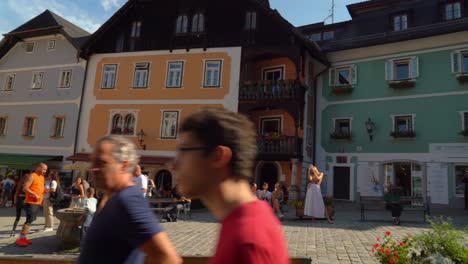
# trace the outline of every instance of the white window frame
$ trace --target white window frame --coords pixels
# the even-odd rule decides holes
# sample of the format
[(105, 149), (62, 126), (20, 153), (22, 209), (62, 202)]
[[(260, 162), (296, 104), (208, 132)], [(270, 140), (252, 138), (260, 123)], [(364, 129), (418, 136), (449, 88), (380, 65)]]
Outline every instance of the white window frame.
[(457, 75), (457, 76), (462, 75), (468, 75), (468, 66), (465, 70), (464, 67), (464, 58), (467, 57), (468, 59), (468, 50), (464, 49), (465, 50), (457, 50), (452, 52), (451, 55), (451, 63), (452, 73), (458, 74)]
[(332, 123), (333, 129), (332, 133), (336, 133), (336, 121), (341, 120), (348, 120), (349, 122), (349, 133), (351, 136), (352, 130), (352, 125), (353, 117), (335, 117), (337, 118), (332, 118)]
[(458, 163), (454, 164), (453, 170), (454, 174), (454, 183), (453, 188), (454, 188), (453, 190), (456, 198), (464, 198), (464, 194), (463, 192), (460, 196), (460, 194), (457, 194), (456, 189), (456, 168), (459, 167), (467, 167), (468, 165), (468, 164), (464, 163), (466, 164), (460, 163)]
[(465, 114), (468, 114), (468, 110), (464, 110), (466, 111), (461, 111), (459, 112), (461, 116), (461, 128), (463, 132), (466, 129), (464, 128), (468, 128), (468, 119), (465, 118)]
[(257, 12), (255, 11), (247, 11), (245, 17), (245, 24), (244, 28), (247, 30), (255, 30), (257, 27)]
[[(451, 20), (458, 19), (462, 17), (462, 6), (460, 1), (455, 1), (457, 2), (446, 3), (444, 6), (444, 19), (447, 20)], [(458, 17), (455, 13), (455, 5), (458, 4), (459, 10), (459, 12)], [(448, 8), (452, 9), (451, 10), (451, 17), (448, 17)]]
[[(138, 62), (134, 64), (133, 85), (132, 83), (133, 89), (145, 89), (149, 87), (149, 81), (150, 75), (151, 63), (149, 62)], [(146, 72), (145, 80), (143, 82), (139, 83), (138, 82), (136, 78), (137, 77), (137, 73), (144, 73)]]
[[(357, 66), (353, 64), (354, 65), (348, 65), (333, 67), (329, 69), (329, 86), (335, 87), (344, 86), (350, 86), (348, 85), (354, 86), (357, 84), (357, 80), (358, 76), (357, 71)], [(349, 71), (349, 84), (340, 84), (339, 81), (339, 71), (345, 69)]]
[(395, 133), (396, 123), (396, 118), (401, 117), (410, 117), (412, 118), (411, 123), (411, 130), (408, 132), (415, 132), (415, 120), (416, 114), (398, 114), (394, 115), (391, 115), (392, 123), (392, 132)]
[[(57, 115), (53, 117), (53, 121), (51, 137), (54, 138), (62, 138), (64, 137), (65, 123), (66, 120), (64, 115)], [(60, 129), (59, 128), (60, 134), (57, 134), (57, 123), (58, 119), (61, 119), (62, 121)]]
[[(107, 90), (116, 89), (118, 70), (118, 64), (107, 63), (109, 64), (104, 64), (102, 68), (102, 74), (101, 85), (100, 89)], [(114, 76), (114, 79), (112, 85), (108, 86), (104, 86), (104, 81), (106, 78), (106, 74), (111, 73), (113, 72)], [(107, 71), (105, 70), (106, 66), (115, 66), (115, 70), (111, 71), (109, 70)]]
[[(123, 119), (123, 125), (122, 130), (123, 128), (122, 135), (131, 136), (135, 136), (136, 134), (136, 115), (133, 113), (127, 113), (123, 115), (121, 115)], [(126, 134), (125, 129), (127, 129), (127, 119), (128, 117), (132, 117), (133, 119), (133, 125), (132, 130), (133, 128), (133, 133), (127, 133)]]
[[(7, 135), (8, 125), (8, 116), (0, 116), (0, 121), (3, 120), (3, 127), (0, 126), (0, 136), (5, 136)], [(1, 121), (0, 124), (2, 124)]]
[[(112, 135), (121, 135), (123, 134), (124, 122), (124, 114), (120, 113), (113, 113), (111, 114), (110, 123), (110, 129), (109, 134)], [(114, 127), (114, 119), (115, 119), (118, 114), (120, 117), (120, 121), (118, 125)], [(121, 129), (120, 133), (113, 133), (114, 128), (119, 128)]]
[(189, 21), (188, 15), (184, 14), (182, 14), (178, 16), (176, 20), (176, 34), (185, 34), (189, 32), (188, 23), (188, 19)]
[(264, 130), (264, 122), (266, 121), (279, 119), (279, 133), (282, 134), (283, 134), (284, 122), (284, 116), (282, 115), (273, 115), (271, 116), (261, 116), (259, 117), (260, 129), (260, 133), (261, 135), (265, 135)]
[[(31, 85), (31, 90), (42, 90), (44, 82), (45, 76), (45, 72), (41, 71), (36, 71), (38, 72), (33, 72), (32, 76)], [(35, 81), (37, 75), (41, 76), (41, 81), (39, 85), (40, 85), (39, 87), (35, 87), (36, 84)]]
[[(35, 137), (36, 132), (37, 118), (38, 117), (30, 116), (26, 116), (24, 120), (23, 127), (23, 136), (26, 137)], [(28, 118), (34, 120), (31, 122), (33, 122), (31, 130), (31, 134), (26, 134), (27, 131), (28, 133), (28, 129), (29, 125), (27, 123)]]
[[(16, 74), (14, 73), (10, 73), (12, 74), (7, 74), (6, 76), (4, 85), (3, 90), (4, 91), (10, 92), (14, 90), (15, 80), (16, 78)], [(10, 78), (12, 78), (11, 87), (7, 87), (9, 86), (9, 82)]]
[[(108, 123), (108, 130), (107, 134), (110, 135), (120, 135), (126, 137), (136, 137), (138, 122), (138, 114), (140, 110), (136, 109), (113, 109), (109, 110), (110, 113)], [(134, 128), (134, 133), (132, 134), (126, 134), (124, 133), (125, 125), (125, 117), (130, 114), (132, 114), (135, 119)], [(117, 114), (121, 116), (121, 131), (122, 132), (113, 134), (112, 132), (113, 128), (113, 120), (114, 118)]]
[[(36, 42), (26, 42), (25, 45), (25, 49), (26, 53), (33, 53), (36, 45)], [(32, 50), (30, 51), (28, 51), (29, 44), (30, 45), (32, 45)]]
[[(73, 70), (71, 69), (64, 69), (60, 71), (59, 78), (59, 82), (58, 87), (61, 88), (70, 88), (72, 83), (73, 74)], [(69, 72), (69, 76), (68, 83), (64, 83), (64, 73), (65, 75), (68, 71)]]
[(281, 72), (281, 76), (280, 80), (285, 80), (286, 66), (287, 65), (274, 65), (276, 66), (272, 66), (264, 67), (262, 69), (262, 73), (261, 80), (266, 80), (266, 76), (268, 72), (269, 73), (279, 71)]
[[(50, 51), (55, 50), (56, 46), (56, 39), (52, 39), (48, 41), (47, 44), (47, 51)], [(51, 48), (51, 43), (53, 43), (52, 47)]]
[(133, 21), (131, 25), (131, 33), (130, 37), (133, 38), (137, 38), (141, 37), (141, 31), (142, 21), (138, 20), (139, 21)]
[[(415, 81), (418, 77), (419, 79), (419, 57), (415, 56), (410, 56), (412, 57), (406, 57), (391, 59), (386, 61), (385, 64), (385, 77), (388, 82), (412, 81)], [(408, 64), (408, 79), (396, 79), (396, 64), (394, 63), (402, 62), (407, 60)]]
[[(165, 140), (173, 140), (178, 138), (178, 131), (179, 127), (180, 117), (181, 110), (176, 110), (162, 109), (161, 112), (161, 118), (160, 135), (160, 139)], [(165, 130), (165, 116), (163, 115), (168, 112), (173, 113), (177, 113), (176, 122), (175, 135), (173, 136), (168, 136), (163, 134)]]
[[(222, 81), (223, 65), (224, 60), (220, 59), (207, 59), (209, 60), (204, 60), (204, 68), (203, 87), (206, 88), (221, 88)], [(218, 63), (217, 69), (218, 71), (218, 82), (213, 84), (211, 84), (207, 83), (207, 74), (210, 69), (208, 66), (208, 63)], [(215, 70), (213, 67), (211, 70)]]
[[(408, 18), (409, 18), (408, 14), (398, 14), (400, 15), (395, 15), (392, 17), (392, 21), (393, 31), (397, 32), (407, 30), (408, 28)], [(399, 21), (399, 28), (396, 27), (396, 19), (400, 20)], [(406, 21), (405, 28), (403, 25), (403, 18), (404, 16)]]
[[(183, 60), (179, 60), (175, 61), (168, 61), (167, 63), (167, 67), (165, 84), (166, 88), (172, 89), (177, 88), (182, 88), (183, 86), (183, 81), (185, 66), (185, 61)], [(181, 64), (180, 75), (180, 79), (178, 85), (176, 84), (178, 83), (172, 84), (169, 82), (173, 80), (171, 80), (169, 79), (170, 73), (172, 71), (170, 68), (171, 64), (178, 64), (180, 63)]]

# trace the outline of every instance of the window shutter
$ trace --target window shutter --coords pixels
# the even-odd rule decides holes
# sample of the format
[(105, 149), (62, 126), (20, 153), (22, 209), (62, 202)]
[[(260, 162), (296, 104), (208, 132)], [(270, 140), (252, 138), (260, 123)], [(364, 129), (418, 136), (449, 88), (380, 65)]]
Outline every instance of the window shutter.
[(329, 86), (335, 86), (335, 71), (337, 71), (333, 68), (330, 68), (329, 71)]
[(418, 57), (413, 57), (412, 59), (411, 57), (410, 68), (411, 78), (418, 78), (419, 76), (419, 61)]
[(356, 65), (352, 65), (350, 68), (351, 74), (350, 72), (351, 76), (351, 83), (352, 85), (356, 85), (357, 83), (357, 77), (358, 79), (357, 73), (357, 69)]
[(458, 51), (456, 51), (451, 53), (451, 63), (452, 73), (460, 73), (460, 54), (462, 54)]
[(393, 61), (386, 61), (385, 65), (386, 69), (386, 75), (385, 79), (388, 81), (390, 81), (394, 79), (393, 76)]

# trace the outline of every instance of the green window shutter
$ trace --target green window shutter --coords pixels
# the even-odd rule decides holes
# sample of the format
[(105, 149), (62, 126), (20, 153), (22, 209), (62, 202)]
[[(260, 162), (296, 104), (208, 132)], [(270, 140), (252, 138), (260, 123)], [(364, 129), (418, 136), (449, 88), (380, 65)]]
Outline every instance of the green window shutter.
[(387, 77), (385, 77), (387, 81), (392, 81), (394, 79), (393, 76), (393, 61), (389, 60), (390, 61), (386, 61), (385, 65), (386, 69), (384, 70), (386, 70), (385, 75)]
[(351, 83), (352, 85), (356, 85), (357, 84), (357, 80), (358, 76), (357, 73), (357, 69), (356, 65), (352, 65), (350, 68), (351, 79), (352, 79)]
[(451, 63), (452, 73), (460, 73), (460, 65), (461, 67), (460, 60), (460, 54), (462, 54), (458, 51), (456, 51), (451, 53)]
[(329, 71), (329, 86), (335, 86), (335, 71), (337, 71), (333, 68), (330, 68)]

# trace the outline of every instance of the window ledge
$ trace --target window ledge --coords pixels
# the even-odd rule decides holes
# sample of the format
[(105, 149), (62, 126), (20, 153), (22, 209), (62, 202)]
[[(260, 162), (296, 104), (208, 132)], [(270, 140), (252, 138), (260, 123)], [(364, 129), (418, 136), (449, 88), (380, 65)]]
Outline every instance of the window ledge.
[(398, 89), (404, 89), (411, 88), (415, 87), (416, 83), (416, 79), (407, 79), (403, 80), (393, 80), (387, 81), (389, 88)]
[(57, 136), (53, 135), (51, 136), (50, 137), (50, 138), (55, 139), (57, 140), (62, 139), (65, 137), (63, 136)]
[(403, 138), (403, 139), (406, 138), (410, 138), (408, 139), (414, 138), (416, 137), (416, 133), (415, 132), (411, 132), (401, 133), (392, 132), (391, 131), (390, 136), (396, 139)]
[(30, 135), (23, 135), (21, 136), (25, 139), (32, 139), (36, 136)]
[(351, 140), (352, 138), (351, 134), (347, 133), (349, 134), (347, 134), (331, 133), (330, 136), (331, 139), (342, 140)]
[(5, 93), (11, 93), (15, 90), (1, 90), (0, 92)]
[(468, 81), (468, 73), (460, 73), (456, 75), (457, 80), (461, 83), (467, 83)]
[(353, 90), (355, 86), (356, 85), (333, 85), (332, 87), (331, 85), (332, 91), (332, 93), (336, 95), (343, 94), (351, 93)]

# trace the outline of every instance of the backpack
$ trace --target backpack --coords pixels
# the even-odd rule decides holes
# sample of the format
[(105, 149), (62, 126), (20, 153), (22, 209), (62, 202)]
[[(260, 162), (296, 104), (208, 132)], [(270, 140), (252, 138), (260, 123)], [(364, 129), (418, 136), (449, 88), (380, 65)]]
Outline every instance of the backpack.
[(55, 192), (50, 194), (49, 199), (49, 200), (51, 203), (56, 205), (60, 203), (64, 198), (64, 194), (62, 188), (58, 185)]
[(12, 189), (12, 185), (10, 181), (6, 181), (3, 187), (5, 193), (10, 193)]

